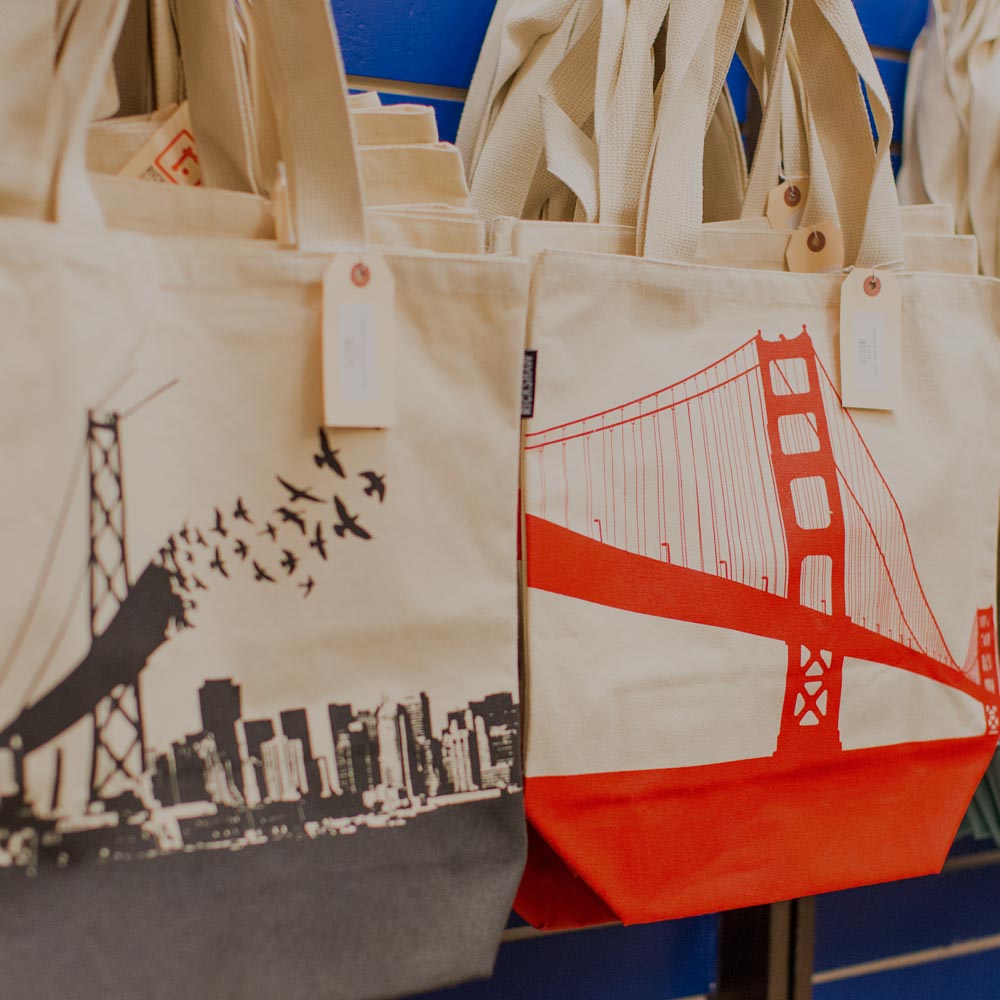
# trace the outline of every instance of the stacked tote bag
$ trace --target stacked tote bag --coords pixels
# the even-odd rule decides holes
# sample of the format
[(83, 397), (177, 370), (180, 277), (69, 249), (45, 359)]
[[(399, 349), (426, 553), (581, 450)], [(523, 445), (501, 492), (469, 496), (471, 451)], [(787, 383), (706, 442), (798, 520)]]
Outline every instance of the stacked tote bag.
[[(701, 32), (698, 54), (661, 100), (633, 257), (549, 251), (534, 260), (529, 336), (534, 379), (522, 455), (527, 810), (533, 841), (517, 907), (533, 922), (548, 925), (671, 918), (932, 872), (939, 866), (997, 741), (995, 569), (1000, 438), (989, 413), (1000, 370), (996, 283), (972, 276), (906, 271), (899, 209), (888, 166), (889, 104), (852, 7), (837, 0), (803, 0), (789, 15), (844, 237), (849, 272), (804, 274), (693, 264), (701, 232), (704, 135), (711, 108), (716, 32), (732, 31), (733, 4), (672, 4), (666, 44), (669, 67), (674, 40)], [(840, 294), (847, 280), (874, 301), (896, 284), (902, 303), (900, 394), (890, 409), (847, 409), (842, 401)], [(873, 145), (859, 74), (871, 101), (880, 140)]]
[[(997, 198), (997, 182), (1000, 169), (1000, 134), (997, 127), (998, 75), (1000, 71), (1000, 12), (994, 3), (978, 2), (967, 4), (931, 4), (928, 23), (915, 44), (911, 59), (904, 126), (904, 162), (900, 174), (900, 196), (915, 203), (953, 204), (962, 231), (974, 233), (981, 249), (979, 264), (984, 274), (1000, 274), (1000, 202)], [(1000, 843), (1000, 764), (994, 762), (977, 792), (962, 831)]]
[[(396, 287), (392, 328), (397, 378), (378, 362), (379, 385), (395, 389), (396, 421), (388, 428), (351, 430), (324, 427), (321, 369), (324, 285), (330, 263), (357, 288), (384, 279), (379, 260), (366, 249), (359, 183), (340, 58), (322, 0), (257, 0), (299, 249), (102, 230), (83, 167), (86, 130), (121, 16), (121, 3), (84, 0), (63, 60), (90, 58), (86, 87), (61, 88), (59, 77), (31, 94), (2, 94), (9, 126), (26, 126), (10, 150), (45, 149), (17, 111), (51, 89), (69, 122), (43, 189), (12, 152), (4, 163), (5, 202), (58, 223), (2, 219), (5, 312), (4, 451), (17, 470), (1, 494), (3, 546), (22, 580), (4, 599), (0, 633), (7, 637), (0, 680), (1, 971), (8, 988), (22, 997), (382, 997), (431, 988), (489, 972), (524, 859), (516, 667), (515, 488), (527, 270), (515, 260), (392, 254), (382, 259)], [(38, 4), (3, 41), (51, 63), (51, 39)]]
[(1000, 275), (1000, 198), (997, 194), (1000, 165), (1000, 8), (986, 0), (948, 4), (936, 0), (930, 6), (928, 23), (915, 44), (909, 69), (904, 128), (904, 153), (900, 176), (900, 199), (916, 204), (940, 204), (953, 206), (959, 231), (977, 236), (982, 274)]
[[(138, 155), (141, 164), (190, 162), (170, 150), (185, 150), (196, 159), (199, 185), (213, 190), (211, 197), (184, 184), (152, 184), (121, 176), (94, 176), (91, 181), (110, 224), (152, 232), (274, 239), (278, 223), (271, 197), (279, 174), (274, 115), (260, 69), (254, 11), (224, 2), (203, 3), (185, 0), (176, 4), (178, 32), (183, 40), (188, 122), (178, 123), (175, 106), (152, 119), (112, 119), (91, 125), (87, 146), (88, 166), (100, 175), (121, 174)], [(483, 244), (483, 225), (467, 205), (468, 193), (457, 148), (438, 141), (432, 108), (412, 106), (356, 108), (352, 98), (352, 116), (357, 124), (363, 191), (372, 243), (381, 246), (403, 246), (447, 252), (481, 252)]]

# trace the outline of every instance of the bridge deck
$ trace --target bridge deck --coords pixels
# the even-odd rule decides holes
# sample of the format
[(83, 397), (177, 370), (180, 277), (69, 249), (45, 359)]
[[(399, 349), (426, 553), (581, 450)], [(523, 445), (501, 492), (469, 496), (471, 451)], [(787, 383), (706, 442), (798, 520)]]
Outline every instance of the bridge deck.
[(529, 514), (525, 520), (528, 586), (627, 611), (718, 627), (840, 652), (844, 656), (887, 665), (915, 673), (962, 692), (987, 705), (997, 704), (998, 698), (957, 669), (859, 625), (844, 616), (839, 619), (774, 594), (719, 577), (634, 554), (597, 541)]

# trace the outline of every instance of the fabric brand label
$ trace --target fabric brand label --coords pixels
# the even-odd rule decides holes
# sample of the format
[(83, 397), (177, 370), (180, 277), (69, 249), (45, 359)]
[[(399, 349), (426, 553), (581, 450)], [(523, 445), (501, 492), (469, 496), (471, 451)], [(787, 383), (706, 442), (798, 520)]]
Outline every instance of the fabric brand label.
[(521, 399), (521, 418), (532, 418), (534, 409), (537, 356), (537, 350), (526, 350), (524, 354)]

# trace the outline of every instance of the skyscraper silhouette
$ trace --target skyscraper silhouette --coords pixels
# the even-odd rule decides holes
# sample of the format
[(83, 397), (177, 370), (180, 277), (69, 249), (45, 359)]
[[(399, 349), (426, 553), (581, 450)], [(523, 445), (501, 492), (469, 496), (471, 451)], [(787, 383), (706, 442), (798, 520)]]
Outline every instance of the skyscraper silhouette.
[(217, 680), (207, 680), (199, 691), (199, 697), (203, 727), (206, 732), (214, 736), (216, 749), (223, 764), (230, 765), (233, 780), (239, 791), (243, 793), (243, 781), (237, 733), (237, 724), (241, 717), (241, 688), (229, 679)]
[(305, 770), (309, 792), (314, 796), (320, 796), (323, 785), (318, 761), (314, 758), (306, 709), (300, 709), (280, 711), (280, 719), (283, 733), (288, 739), (300, 741), (303, 749)]

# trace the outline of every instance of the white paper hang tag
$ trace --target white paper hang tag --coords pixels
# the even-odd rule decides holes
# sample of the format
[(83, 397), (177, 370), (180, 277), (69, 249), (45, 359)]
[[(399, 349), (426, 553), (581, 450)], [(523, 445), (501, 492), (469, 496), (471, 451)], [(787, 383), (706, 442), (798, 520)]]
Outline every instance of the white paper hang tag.
[(767, 203), (766, 215), (773, 230), (795, 230), (799, 228), (809, 191), (809, 177), (804, 177), (788, 178), (769, 192)]
[(821, 273), (844, 270), (844, 243), (842, 229), (832, 221), (824, 221), (814, 226), (796, 230), (790, 238), (786, 250), (786, 263), (789, 271), (796, 273)]
[(892, 272), (855, 269), (846, 277), (841, 289), (840, 344), (841, 392), (843, 404), (849, 408), (892, 410), (900, 404), (902, 390), (902, 348), (901, 337), (902, 307), (899, 283)]
[(175, 111), (120, 170), (118, 175), (183, 186), (200, 186), (202, 182), (201, 171), (195, 139), (191, 131), (188, 104), (184, 101)]
[(323, 280), (322, 355), (324, 424), (329, 427), (354, 428), (386, 428), (394, 425), (396, 408), (395, 391), (396, 365), (394, 279), (389, 265), (378, 254), (336, 254), (326, 269)]

